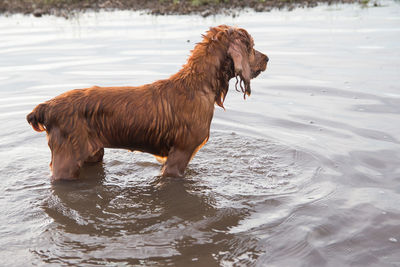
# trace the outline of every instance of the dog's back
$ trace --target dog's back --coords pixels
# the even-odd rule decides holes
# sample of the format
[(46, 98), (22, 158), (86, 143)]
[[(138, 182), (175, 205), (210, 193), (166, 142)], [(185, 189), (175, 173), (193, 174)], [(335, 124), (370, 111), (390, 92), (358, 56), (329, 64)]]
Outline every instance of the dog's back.
[[(171, 93), (166, 90), (162, 90), (163, 86), (146, 85), (141, 87), (96, 87), (71, 90), (37, 106), (31, 113), (27, 115), (27, 120), (36, 131), (46, 131), (49, 137), (49, 146), (55, 146), (61, 142), (71, 142), (83, 147), (87, 143), (91, 143), (94, 148), (89, 150), (96, 150), (100, 147), (123, 148), (151, 153), (160, 156), (166, 156), (170, 148), (178, 139), (182, 139), (187, 132), (193, 130), (188, 128), (192, 119), (193, 112), (183, 112), (188, 103), (186, 95), (181, 94), (182, 99), (169, 97)], [(213, 108), (211, 104), (211, 114), (206, 116), (211, 118)], [(195, 101), (189, 107), (193, 110)], [(197, 118), (206, 114), (202, 113)]]

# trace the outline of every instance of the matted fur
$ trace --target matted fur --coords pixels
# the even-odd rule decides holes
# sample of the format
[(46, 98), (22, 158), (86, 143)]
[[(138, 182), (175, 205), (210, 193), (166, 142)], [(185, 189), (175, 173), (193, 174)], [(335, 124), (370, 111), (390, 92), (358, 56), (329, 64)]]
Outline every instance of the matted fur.
[(203, 37), (203, 41), (196, 45), (186, 63), (181, 70), (167, 79), (137, 87), (99, 87), (71, 90), (39, 105), (27, 116), (27, 120), (36, 131), (47, 131), (48, 143), (52, 153), (51, 167), (53, 180), (64, 179), (75, 179), (79, 177), (79, 169), (86, 162), (95, 162), (103, 160), (104, 148), (120, 148), (150, 153), (163, 161), (162, 176), (182, 177), (189, 161), (201, 147), (207, 142), (215, 104), (222, 106), (229, 87), (229, 80), (234, 77), (241, 81), (236, 83), (244, 94), (251, 95), (250, 80), (266, 69), (268, 57), (254, 49), (253, 38), (243, 29), (222, 25), (210, 29)]

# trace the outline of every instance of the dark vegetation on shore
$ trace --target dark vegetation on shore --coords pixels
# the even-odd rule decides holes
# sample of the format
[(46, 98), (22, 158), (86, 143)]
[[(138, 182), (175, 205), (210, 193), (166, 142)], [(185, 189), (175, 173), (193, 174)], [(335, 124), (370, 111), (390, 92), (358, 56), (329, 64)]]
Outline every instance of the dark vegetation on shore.
[(258, 12), (269, 11), (274, 8), (285, 8), (291, 10), (297, 7), (312, 7), (322, 3), (334, 4), (335, 3), (350, 3), (357, 2), (362, 4), (366, 4), (371, 0), (246, 0), (248, 1), (240, 0), (0, 0), (0, 14), (12, 14), (17, 13), (28, 14), (32, 14), (39, 17), (48, 14), (59, 16), (68, 17), (77, 12), (92, 10), (96, 11), (101, 9), (108, 10), (142, 10), (147, 13), (160, 15), (169, 14), (199, 14), (205, 17), (207, 16), (221, 13), (234, 15), (239, 10), (246, 8), (250, 8)]

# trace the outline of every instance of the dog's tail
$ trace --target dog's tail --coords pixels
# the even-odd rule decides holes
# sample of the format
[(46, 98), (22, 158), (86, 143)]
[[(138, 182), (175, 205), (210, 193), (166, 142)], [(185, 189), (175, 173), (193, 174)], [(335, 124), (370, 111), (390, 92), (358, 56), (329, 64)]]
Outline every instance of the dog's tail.
[(26, 118), (28, 122), (32, 127), (35, 131), (41, 132), (46, 130), (45, 123), (46, 113), (47, 105), (46, 103), (42, 103), (35, 107), (35, 109), (29, 114), (28, 114)]

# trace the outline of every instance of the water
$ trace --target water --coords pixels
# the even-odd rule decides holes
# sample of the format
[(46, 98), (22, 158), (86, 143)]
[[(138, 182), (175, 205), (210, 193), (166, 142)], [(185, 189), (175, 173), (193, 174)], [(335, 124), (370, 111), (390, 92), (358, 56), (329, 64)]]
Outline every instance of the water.
[[(0, 237), (0, 266), (48, 265), (111, 266), (140, 265), (209, 266), (400, 266), (400, 86), (400, 4), (384, 0), (381, 7), (362, 8), (357, 5), (340, 5), (264, 13), (247, 12), (238, 17), (152, 16), (128, 12), (88, 13), (69, 20), (52, 17), (36, 18), (18, 15), (0, 18)], [(255, 39), (256, 48), (270, 56), (269, 69), (252, 82), (252, 96), (244, 102), (241, 94), (231, 89), (225, 103), (226, 111), (216, 107), (209, 141), (188, 166), (186, 179), (159, 181), (160, 166), (151, 155), (107, 149), (103, 164), (85, 167), (80, 181), (51, 185), (49, 179), (50, 151), (44, 134), (35, 133), (24, 119), (34, 106), (67, 90), (95, 85), (138, 85), (166, 77), (178, 70), (208, 27), (223, 23), (245, 27)]]

